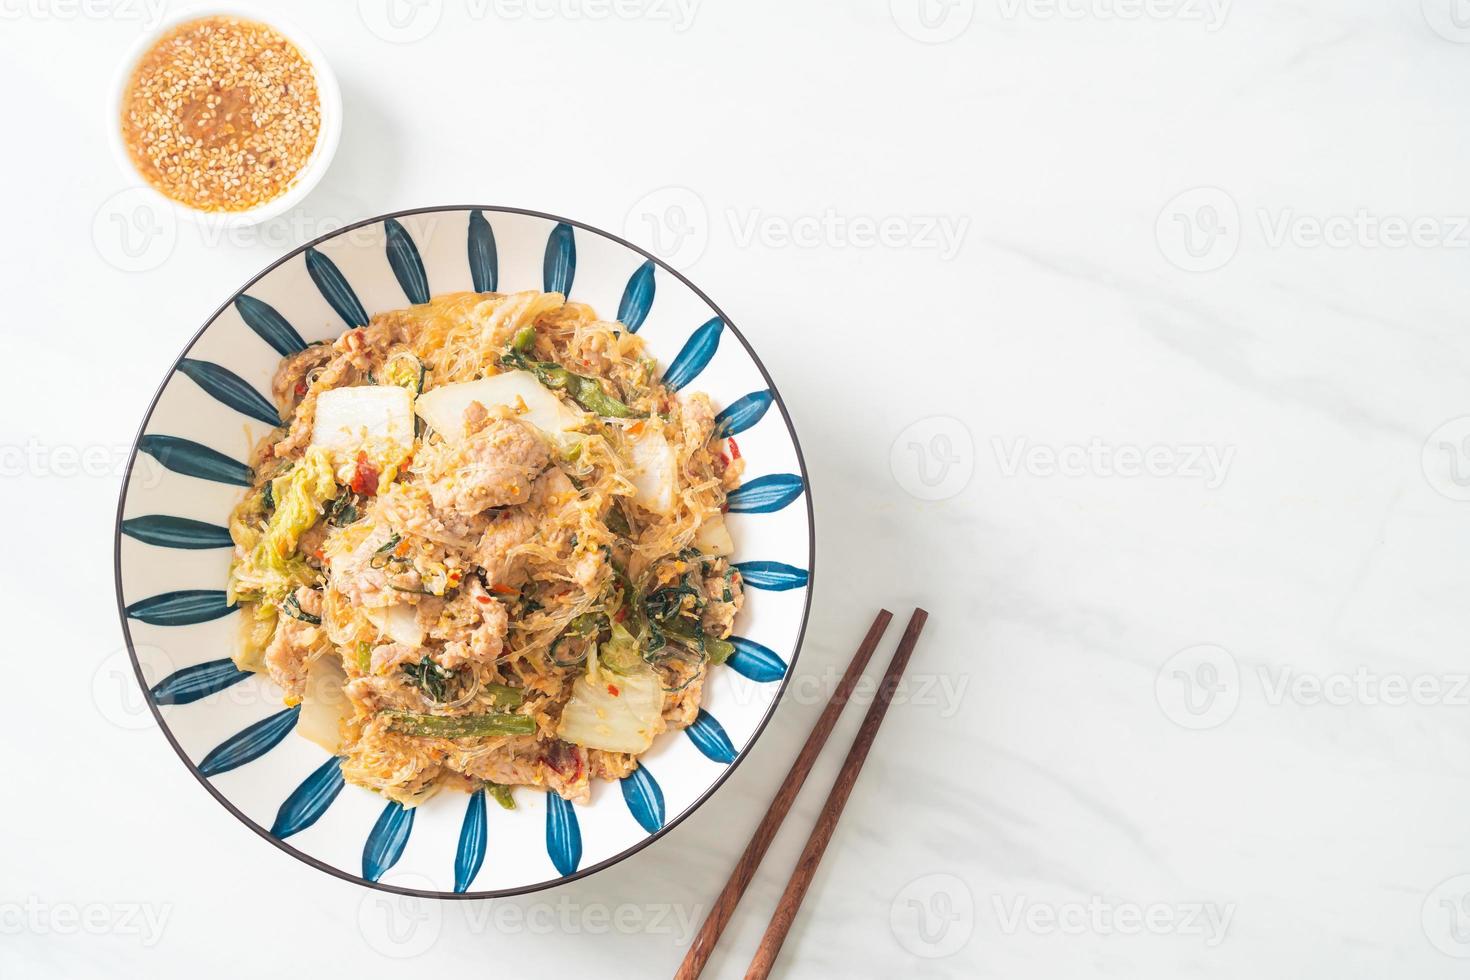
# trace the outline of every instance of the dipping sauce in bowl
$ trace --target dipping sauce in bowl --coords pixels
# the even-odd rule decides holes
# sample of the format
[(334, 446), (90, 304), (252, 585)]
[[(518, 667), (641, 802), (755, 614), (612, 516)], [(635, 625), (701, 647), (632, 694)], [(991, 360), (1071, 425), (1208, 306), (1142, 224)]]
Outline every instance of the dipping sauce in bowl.
[(223, 15), (187, 20), (166, 30), (137, 60), (122, 92), (120, 124), (123, 148), (136, 171), (159, 193), (193, 211), (227, 213), (249, 212), (285, 195), (307, 170), (323, 132), (323, 108), (316, 69), (296, 44), (270, 25), (237, 16)]

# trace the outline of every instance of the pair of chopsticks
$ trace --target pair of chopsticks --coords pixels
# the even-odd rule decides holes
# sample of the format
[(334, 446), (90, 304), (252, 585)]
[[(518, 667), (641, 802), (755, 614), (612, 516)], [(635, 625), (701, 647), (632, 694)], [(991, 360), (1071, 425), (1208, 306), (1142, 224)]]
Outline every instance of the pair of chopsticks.
[[(767, 812), (757, 828), (676, 973), (675, 980), (694, 980), (699, 977), (762, 859), (803, 784), (891, 620), (891, 612), (880, 610), (813, 728)], [(768, 976), (804, 898), (927, 619), (927, 611), (915, 610), (835, 781), (746, 974), (746, 980), (759, 980)]]

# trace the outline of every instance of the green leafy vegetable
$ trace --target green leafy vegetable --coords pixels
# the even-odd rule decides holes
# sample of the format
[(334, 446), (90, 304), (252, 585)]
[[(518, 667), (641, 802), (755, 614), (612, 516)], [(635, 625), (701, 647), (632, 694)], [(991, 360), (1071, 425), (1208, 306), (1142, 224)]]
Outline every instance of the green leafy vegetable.
[(507, 810), (514, 810), (516, 806), (509, 786), (487, 781), (484, 785), (488, 795), (495, 800), (503, 808)]
[(643, 665), (642, 649), (636, 637), (632, 635), (622, 623), (615, 622), (611, 623), (611, 637), (599, 646), (599, 662), (616, 673), (626, 674)]
[(336, 485), (330, 460), (323, 448), (313, 446), (308, 449), (297, 466), (268, 482), (274, 506), (262, 526), (259, 513), (238, 516), (231, 526), (232, 535), (245, 554), (232, 563), (228, 589), (230, 600), (264, 598), (280, 603), (298, 586), (316, 584), (317, 574), (296, 551), (300, 537), (317, 522), (323, 505), (336, 494)]
[(521, 689), (498, 683), (486, 683), (482, 688), (491, 694), (494, 705), (500, 708), (514, 708), (520, 706), (524, 699), (524, 693)]
[(478, 737), (533, 734), (537, 728), (535, 720), (527, 716), (505, 713), (493, 713), (465, 716), (440, 716), (393, 710), (383, 712), (390, 730), (401, 734), (452, 739)]
[(381, 382), (375, 379), (373, 383), (379, 383), (402, 386), (415, 394), (422, 394), (428, 369), (416, 356), (407, 351), (401, 351), (392, 357), (383, 365)]
[(604, 517), (605, 526), (617, 536), (627, 539), (631, 539), (632, 531), (626, 516), (617, 502), (615, 500)]
[(535, 338), (534, 327), (524, 327), (515, 337), (500, 361), (503, 365), (529, 371), (547, 388), (564, 392), (577, 404), (588, 411), (603, 417), (626, 418), (646, 418), (646, 413), (636, 412), (619, 400), (608, 394), (597, 379), (573, 373), (553, 362), (545, 362), (532, 359), (528, 355)]
[(401, 536), (397, 533), (393, 533), (387, 541), (375, 551), (369, 561), (369, 566), (374, 569), (384, 569), (391, 561), (400, 563), (404, 560), (394, 556), (394, 549), (401, 543)]
[(354, 523), (358, 520), (359, 514), (357, 506), (359, 498), (348, 489), (344, 489), (341, 493), (327, 504), (324, 513), (325, 520), (330, 526), (339, 527)]
[(307, 613), (301, 609), (295, 592), (293, 590), (281, 604), (281, 611), (290, 617), (312, 625), (320, 625), (322, 621), (320, 616)]
[(448, 692), (455, 675), (427, 657), (417, 664), (405, 664), (400, 668), (429, 699), (437, 703), (444, 703), (451, 700)]

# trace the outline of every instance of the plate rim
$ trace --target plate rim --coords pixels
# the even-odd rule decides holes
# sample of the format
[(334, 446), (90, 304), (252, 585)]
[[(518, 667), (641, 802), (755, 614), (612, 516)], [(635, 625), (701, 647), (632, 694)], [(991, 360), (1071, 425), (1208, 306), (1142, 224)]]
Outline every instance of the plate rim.
[[(655, 254), (591, 224), (542, 211), (509, 205), (431, 205), (387, 212), (344, 225), (287, 251), (234, 291), (196, 330), (170, 365), (148, 405), (134, 437), (120, 484), (113, 532), (115, 598), (123, 636), (136, 679), (159, 730), (193, 777), (240, 823), (293, 858), (337, 878), (375, 890), (406, 896), (448, 900), (481, 900), (530, 894), (575, 882), (627, 860), (657, 842), (703, 806), (721, 788), (752, 751), (781, 704), (799, 660), (809, 621), (815, 584), (816, 532), (811, 482), (797, 432), (784, 399), (766, 367), (746, 337), (717, 304), (687, 277)], [(595, 864), (546, 881), (512, 888), (459, 892), (407, 888), (365, 878), (329, 864), (288, 844), (248, 817), (201, 773), (175, 738), (153, 697), (136, 652), (124, 603), (122, 568), (122, 522), (130, 483), (142, 439), (164, 393), (181, 364), (209, 328), (242, 294), (282, 265), (313, 247), (363, 227), (402, 217), (431, 213), (476, 211), (522, 215), (568, 225), (606, 238), (645, 258), (681, 282), (710, 307), (741, 344), (766, 383), (791, 438), (805, 490), (808, 536), (808, 579), (801, 617), (787, 670), (774, 697), (746, 743), (722, 773), (677, 817), (631, 846)]]

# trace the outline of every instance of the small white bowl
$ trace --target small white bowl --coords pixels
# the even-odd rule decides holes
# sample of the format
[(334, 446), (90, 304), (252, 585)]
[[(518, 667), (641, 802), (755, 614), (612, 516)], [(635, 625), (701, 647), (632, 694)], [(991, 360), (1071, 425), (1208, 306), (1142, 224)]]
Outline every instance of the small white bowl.
[[(269, 220), (295, 207), (311, 192), (328, 167), (340, 140), (342, 111), (340, 91), (336, 77), (318, 47), (297, 28), (276, 16), (242, 4), (211, 4), (179, 10), (165, 17), (155, 29), (139, 38), (116, 72), (107, 103), (107, 133), (115, 156), (130, 180), (137, 181), (158, 204), (177, 214), (211, 226), (228, 228), (249, 226)], [(140, 61), (165, 33), (182, 23), (215, 16), (231, 16), (268, 25), (294, 44), (310, 65), (315, 76), (320, 106), (320, 130), (312, 155), (285, 193), (248, 210), (231, 212), (205, 211), (188, 206), (157, 191), (135, 167), (123, 143), (121, 120), (125, 89)]]

